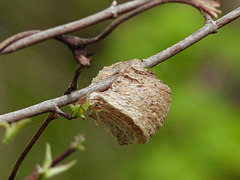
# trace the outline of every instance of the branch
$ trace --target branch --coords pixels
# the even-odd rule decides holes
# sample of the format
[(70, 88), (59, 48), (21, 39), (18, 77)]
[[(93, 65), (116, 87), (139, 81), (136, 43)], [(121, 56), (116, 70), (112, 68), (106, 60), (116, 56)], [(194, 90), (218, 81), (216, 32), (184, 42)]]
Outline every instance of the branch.
[[(5, 114), (0, 115), (0, 121), (7, 122), (11, 123), (29, 117), (35, 116), (43, 113), (50, 112), (54, 111), (54, 106), (61, 107), (72, 103), (85, 96), (89, 93), (96, 91), (103, 91), (109, 88), (114, 81), (116, 80), (117, 76), (117, 71), (115, 75), (97, 84), (95, 84), (74, 92), (72, 94), (66, 95), (56, 98), (49, 100), (43, 102), (20, 110)], [(221, 18), (216, 21), (211, 20), (207, 22), (203, 28), (176, 44), (161, 52), (142, 61), (142, 67), (153, 67), (180, 52), (212, 33), (216, 33), (218, 29), (226, 25), (236, 19), (240, 17), (240, 7)]]
[(183, 40), (170, 47), (163, 51), (144, 60), (143, 61), (142, 66), (151, 68), (162, 62), (175, 55), (194, 44), (209, 35), (215, 33), (217, 33), (218, 29), (219, 29), (236, 19), (240, 17), (240, 7), (237, 8), (226, 15), (216, 21), (214, 21), (211, 19), (207, 21), (206, 22), (205, 26), (199, 30)]
[(9, 180), (13, 180), (14, 179), (19, 168), (22, 162), (28, 153), (31, 149), (32, 147), (41, 135), (45, 129), (51, 121), (57, 118), (56, 116), (57, 116), (54, 112), (52, 113), (50, 113), (46, 120), (43, 123), (39, 129), (24, 149), (24, 150), (19, 157), (13, 168), (11, 173), (9, 177)]
[[(220, 5), (217, 1), (209, 0), (134, 0), (117, 6), (112, 6), (100, 12), (77, 21), (62, 25), (42, 31), (27, 31), (26, 34), (29, 33), (29, 36), (25, 36), (24, 32), (20, 35), (24, 34), (22, 38), (14, 36), (6, 40), (0, 44), (0, 54), (5, 54), (13, 52), (32, 45), (52, 38), (56, 38), (62, 35), (66, 34), (83, 29), (108, 19), (114, 18), (118, 15), (128, 13), (124, 16), (119, 18), (114, 22), (104, 31), (96, 37), (87, 39), (88, 38), (80, 38), (78, 46), (84, 45), (99, 41), (105, 37), (110, 33), (120, 24), (126, 20), (140, 13), (158, 5), (163, 3), (172, 2), (183, 3), (191, 5), (198, 9), (202, 12), (203, 11), (207, 13), (212, 17), (216, 18), (218, 13), (222, 12), (216, 9)], [(114, 7), (114, 12), (112, 11)]]
[(219, 29), (231, 22), (240, 17), (240, 7), (237, 8), (221, 18), (216, 21), (216, 23)]
[[(112, 9), (112, 7), (109, 7), (109, 8), (87, 17), (67, 24), (65, 24), (39, 32), (25, 38), (15, 41), (8, 46), (6, 47), (2, 47), (2, 49), (1, 54), (5, 54), (13, 52), (32, 45), (43, 41), (49, 39), (53, 38), (76, 31), (83, 29), (103, 21), (113, 18)], [(135, 1), (128, 2), (121, 5), (116, 6), (115, 9), (115, 13), (119, 15), (129, 11), (138, 7), (152, 0), (133, 0)]]
[(55, 106), (60, 107), (73, 103), (77, 101), (81, 98), (85, 96), (89, 93), (96, 91), (103, 91), (109, 88), (112, 83), (116, 80), (117, 76), (118, 75), (115, 75), (99, 83), (95, 84), (74, 92), (68, 95), (64, 95), (53, 99), (47, 100), (38, 104), (29, 107), (16, 111), (1, 115), (0, 116), (0, 122), (6, 122), (10, 123), (15, 122), (28, 117), (32, 117), (43, 113), (56, 111), (55, 110)]
[(84, 150), (85, 149), (83, 145), (82, 144), (85, 140), (85, 138), (83, 134), (78, 134), (80, 135), (75, 136), (75, 139), (74, 140), (65, 152), (64, 152), (52, 161), (51, 166), (52, 167), (56, 166), (59, 163), (69, 156), (76, 151), (80, 150)]
[[(74, 142), (72, 142), (70, 146), (61, 154), (58, 157), (51, 161), (51, 164), (48, 165), (50, 165), (49, 170), (54, 167), (68, 157), (75, 152), (79, 150), (83, 150), (85, 149), (83, 145), (82, 144), (85, 140), (85, 138), (83, 134), (79, 134), (79, 135), (75, 137)], [(25, 180), (37, 180), (41, 179), (41, 175), (37, 168), (35, 168), (34, 172), (25, 178)], [(64, 164), (60, 166), (66, 166), (66, 164)]]

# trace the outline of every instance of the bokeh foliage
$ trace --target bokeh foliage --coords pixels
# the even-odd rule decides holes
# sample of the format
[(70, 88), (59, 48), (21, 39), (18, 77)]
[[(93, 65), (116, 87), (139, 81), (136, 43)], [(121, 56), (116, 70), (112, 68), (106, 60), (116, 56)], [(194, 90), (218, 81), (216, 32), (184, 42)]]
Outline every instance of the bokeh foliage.
[[(172, 88), (172, 102), (169, 116), (159, 133), (146, 145), (139, 145), (119, 146), (114, 138), (95, 125), (92, 119), (67, 121), (61, 118), (52, 122), (24, 162), (18, 173), (17, 179), (22, 179), (33, 171), (35, 165), (42, 162), (44, 155), (46, 142), (50, 143), (55, 157), (66, 149), (73, 137), (80, 132), (84, 132), (86, 136), (86, 151), (76, 153), (67, 160), (75, 158), (79, 161), (72, 169), (54, 178), (59, 180), (70, 179), (102, 179), (131, 180), (135, 179), (146, 180), (152, 180), (159, 179), (164, 180), (209, 179), (240, 179), (240, 70), (240, 52), (239, 19), (219, 30), (217, 34), (208, 37), (191, 47), (154, 68), (153, 69), (161, 80)], [(79, 87), (85, 87), (103, 66), (135, 58), (144, 59), (174, 44), (202, 27), (204, 21), (200, 13), (192, 7), (185, 5), (172, 3), (163, 5), (154, 8), (131, 19), (118, 27), (111, 35), (101, 42), (89, 47), (89, 52), (94, 52), (92, 66), (84, 71), (79, 80)], [(56, 41), (50, 40), (9, 55), (0, 56), (0, 114), (10, 112), (63, 94), (71, 79), (76, 65), (68, 48)], [(111, 4), (111, 0), (97, 1), (56, 0), (50, 1), (13, 0), (0, 2), (0, 41), (16, 33), (31, 29), (45, 29), (81, 18), (103, 9)], [(10, 145), (0, 145), (0, 179), (6, 179), (17, 158), (30, 138), (40, 125), (46, 114), (33, 118), (31, 123), (24, 128)], [(84, 37), (92, 36), (101, 31), (110, 21), (108, 21), (74, 34)], [(239, 6), (239, 1), (229, 2), (223, 2), (222, 10), (224, 14)], [(70, 112), (70, 108), (66, 107), (62, 110)], [(4, 132), (0, 129), (0, 138)]]

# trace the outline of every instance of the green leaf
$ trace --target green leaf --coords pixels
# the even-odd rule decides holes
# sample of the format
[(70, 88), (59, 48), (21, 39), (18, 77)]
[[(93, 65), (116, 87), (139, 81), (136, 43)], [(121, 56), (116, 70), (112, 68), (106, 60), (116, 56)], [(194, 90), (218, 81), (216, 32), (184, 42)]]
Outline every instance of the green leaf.
[(71, 104), (72, 105), (69, 105), (72, 110), (71, 117), (73, 118), (82, 117), (85, 121), (86, 117), (84, 115), (90, 104), (90, 94), (88, 94), (88, 95), (78, 100), (75, 106)]
[(10, 128), (10, 124), (6, 122), (0, 122), (0, 126), (1, 126), (6, 129)]
[(46, 149), (45, 156), (42, 168), (43, 168), (43, 172), (44, 171), (50, 168), (51, 166), (52, 160), (51, 147), (49, 143), (46, 144)]
[(76, 107), (72, 104), (69, 105), (69, 106), (73, 112), (73, 109)]
[(78, 117), (81, 106), (79, 105), (75, 105), (73, 109), (71, 110), (73, 111), (72, 118), (76, 118), (79, 117), (79, 115)]
[(87, 97), (87, 98), (86, 102), (82, 104), (82, 106), (85, 111), (87, 111), (88, 108), (90, 104), (90, 92)]
[(78, 117), (82, 117), (83, 116), (84, 118), (85, 110), (84, 108), (80, 106), (77, 116)]
[(77, 104), (76, 106), (75, 104), (75, 106), (71, 104), (72, 105), (69, 105), (72, 110), (71, 116), (72, 118), (83, 117), (81, 118), (86, 119), (84, 115), (86, 111), (85, 110), (82, 106)]
[(83, 120), (86, 120), (86, 117), (83, 115), (79, 116), (83, 118)]
[(15, 122), (10, 124), (6, 122), (0, 122), (0, 126), (1, 126), (6, 129), (6, 131), (3, 139), (3, 143), (5, 144), (11, 141), (16, 135), (24, 126), (24, 125), (32, 120), (29, 119), (25, 119), (18, 122)]
[(69, 169), (74, 165), (75, 165), (77, 161), (75, 160), (74, 160), (70, 161), (70, 162), (63, 165), (58, 166), (50, 168), (46, 173), (44, 176), (44, 178), (49, 178), (53, 176), (57, 175)]
[(51, 147), (49, 143), (47, 143), (46, 147), (46, 151), (44, 161), (42, 167), (39, 165), (36, 166), (37, 171), (40, 178), (40, 180), (46, 179), (61, 173), (67, 170), (72, 167), (72, 166), (76, 164), (76, 160), (71, 161), (68, 163), (61, 165), (53, 167), (51, 167), (52, 162), (52, 158)]

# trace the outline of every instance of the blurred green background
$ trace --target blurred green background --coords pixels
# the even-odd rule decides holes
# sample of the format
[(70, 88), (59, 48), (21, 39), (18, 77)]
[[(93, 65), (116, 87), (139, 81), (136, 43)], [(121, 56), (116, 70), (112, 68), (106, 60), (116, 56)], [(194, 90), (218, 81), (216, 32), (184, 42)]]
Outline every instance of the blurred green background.
[[(53, 178), (55, 180), (61, 180), (70, 179), (75, 180), (82, 179), (91, 180), (95, 179), (108, 180), (112, 179), (119, 180), (160, 180), (185, 180), (240, 179), (240, 34), (240, 19), (220, 29), (218, 33), (208, 37), (179, 54), (153, 68), (160, 79), (172, 88), (172, 102), (169, 116), (159, 133), (146, 145), (137, 145), (119, 146), (114, 138), (99, 127), (90, 119), (83, 121), (79, 119), (70, 121), (60, 118), (52, 122), (26, 158), (18, 172), (16, 179), (20, 180), (32, 172), (36, 164), (42, 164), (46, 142), (51, 143), (53, 156), (57, 156), (65, 150), (75, 135), (81, 132), (86, 134), (85, 151), (76, 153), (68, 158), (64, 163), (76, 158), (79, 162), (68, 171)], [(88, 85), (102, 67), (120, 61), (129, 60), (135, 58), (143, 59), (161, 51), (188, 36), (203, 26), (204, 20), (201, 14), (190, 6), (172, 3), (156, 7), (133, 18), (118, 27), (112, 34), (102, 41), (88, 48), (94, 55), (91, 67), (83, 72), (80, 77), (79, 84), (80, 88)], [(20, 109), (62, 95), (72, 78), (73, 73), (77, 65), (73, 60), (72, 55), (66, 46), (54, 40), (50, 40), (8, 55), (0, 56), (0, 114)], [(46, 29), (82, 18), (105, 8), (111, 4), (111, 0), (100, 1), (96, 0), (87, 1), (67, 0), (43, 0), (39, 1), (25, 0), (10, 0), (0, 2), (0, 42), (16, 33), (32, 29)], [(27, 143), (48, 114), (45, 114), (32, 118), (32, 123), (28, 124), (10, 144), (6, 145), (0, 144), (0, 179), (7, 179), (13, 165)], [(100, 32), (111, 21), (108, 21), (82, 31), (73, 33), (82, 37), (90, 37)], [(222, 2), (222, 16), (239, 6), (240, 0)], [(0, 133), (0, 138), (4, 137), (2, 127)], [(70, 108), (65, 106), (64, 111), (69, 112)]]

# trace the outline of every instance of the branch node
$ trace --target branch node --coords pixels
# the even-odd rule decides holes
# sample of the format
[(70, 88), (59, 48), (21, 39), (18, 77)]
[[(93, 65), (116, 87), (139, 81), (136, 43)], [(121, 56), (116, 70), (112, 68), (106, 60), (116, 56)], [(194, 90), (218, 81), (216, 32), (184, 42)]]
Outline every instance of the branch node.
[(113, 18), (117, 18), (118, 16), (116, 6), (117, 6), (117, 2), (118, 1), (114, 0), (113, 1), (110, 7), (112, 15), (113, 15)]
[(211, 16), (206, 13), (204, 13), (205, 21), (205, 25), (210, 26), (211, 30), (212, 35), (213, 34), (218, 32), (218, 27), (216, 21), (214, 21), (211, 17)]
[(73, 119), (70, 117), (71, 116), (67, 114), (60, 110), (58, 106), (56, 106), (55, 104), (54, 109), (58, 117), (59, 115), (69, 120)]

